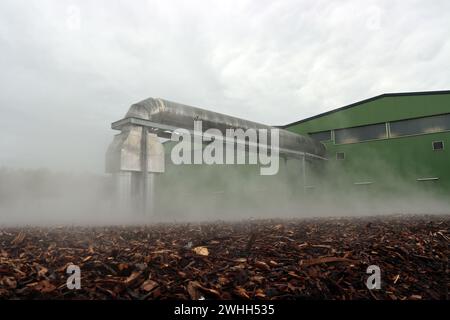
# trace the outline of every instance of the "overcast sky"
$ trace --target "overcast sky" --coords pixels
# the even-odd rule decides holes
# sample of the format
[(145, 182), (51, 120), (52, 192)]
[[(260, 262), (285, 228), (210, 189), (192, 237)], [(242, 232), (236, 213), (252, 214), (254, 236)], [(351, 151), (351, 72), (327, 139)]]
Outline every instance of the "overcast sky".
[(17, 167), (43, 167), (61, 170), (103, 172), (104, 152), (114, 133), (110, 128), (110, 123), (123, 117), (130, 105), (148, 97), (159, 97), (269, 124), (285, 124), (382, 93), (395, 92), (450, 89), (450, 0), (350, 1), (261, 1), (204, 1), (128, 1), (0, 0), (0, 166)]

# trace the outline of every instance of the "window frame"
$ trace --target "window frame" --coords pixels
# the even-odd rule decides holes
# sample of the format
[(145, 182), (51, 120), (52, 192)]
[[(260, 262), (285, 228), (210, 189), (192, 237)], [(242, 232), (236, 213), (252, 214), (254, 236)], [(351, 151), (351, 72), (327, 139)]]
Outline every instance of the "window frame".
[[(387, 126), (387, 122), (378, 122), (380, 123), (375, 123), (364, 125), (343, 128), (333, 129), (334, 135), (334, 145), (347, 145), (361, 143), (376, 141), (380, 141), (389, 139), (389, 131), (390, 131)], [(384, 125), (385, 127), (385, 134), (386, 134), (384, 138), (381, 138), (371, 139), (359, 141), (347, 143), (337, 143), (336, 140), (336, 131), (350, 129), (361, 128), (371, 126), (375, 126), (378, 125)]]
[[(325, 130), (314, 132), (310, 132), (308, 133), (308, 137), (316, 141), (323, 142), (329, 142), (334, 141), (333, 136), (333, 129), (329, 129), (331, 130)], [(314, 139), (311, 135), (315, 134), (324, 133), (326, 132), (329, 132), (329, 139), (325, 140), (320, 140)]]
[[(432, 141), (432, 150), (435, 151), (444, 151), (445, 149), (445, 144), (443, 140), (439, 140), (435, 141)], [(440, 149), (436, 149), (435, 146), (436, 143), (440, 143), (442, 144), (442, 148)]]
[[(336, 160), (338, 161), (342, 161), (346, 160), (346, 153), (342, 151), (338, 151), (337, 153), (336, 151)], [(340, 154), (344, 155), (342, 156), (344, 157), (340, 159), (338, 156)]]
[(440, 131), (432, 132), (427, 132), (411, 134), (398, 136), (393, 136), (391, 135), (392, 129), (391, 124), (397, 122), (412, 120), (416, 120), (424, 118), (429, 118), (437, 116), (442, 116), (446, 115), (450, 116), (450, 113), (446, 113), (436, 114), (434, 115), (417, 117), (405, 119), (391, 121), (387, 122), (389, 126), (389, 135), (388, 139), (396, 139), (410, 137), (411, 137), (434, 134), (446, 133), (450, 132), (450, 129)]

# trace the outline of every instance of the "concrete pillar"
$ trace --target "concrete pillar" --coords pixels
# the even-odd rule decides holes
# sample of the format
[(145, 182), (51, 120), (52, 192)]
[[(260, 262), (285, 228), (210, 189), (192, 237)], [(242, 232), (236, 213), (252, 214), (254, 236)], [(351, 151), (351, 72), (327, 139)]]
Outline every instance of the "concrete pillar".
[(163, 173), (165, 169), (164, 152), (164, 148), (157, 135), (148, 133), (148, 128), (137, 126), (124, 127), (120, 134), (116, 135), (107, 152), (106, 159), (106, 163), (107, 171), (113, 174), (117, 192), (117, 206), (122, 211), (134, 212), (141, 215), (150, 216), (154, 213), (155, 207), (155, 175), (159, 173)]
[(144, 197), (145, 195), (145, 201), (144, 214), (147, 215), (153, 215), (154, 213), (156, 201), (155, 192), (155, 173), (148, 173), (146, 177), (143, 179), (146, 179), (146, 187)]
[(115, 186), (117, 205), (120, 211), (129, 211), (131, 206), (131, 199), (130, 195), (132, 192), (132, 172), (128, 171), (121, 171), (113, 174)]

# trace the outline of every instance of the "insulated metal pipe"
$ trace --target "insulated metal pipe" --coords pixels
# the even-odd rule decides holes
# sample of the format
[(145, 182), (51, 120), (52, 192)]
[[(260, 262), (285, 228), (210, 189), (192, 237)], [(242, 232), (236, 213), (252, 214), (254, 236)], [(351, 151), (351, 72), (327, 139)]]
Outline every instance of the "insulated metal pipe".
[[(131, 106), (124, 119), (112, 124), (113, 129), (121, 129), (121, 127), (129, 124), (128, 119), (138, 119), (143, 120), (141, 125), (145, 125), (147, 121), (151, 127), (152, 123), (159, 126), (163, 132), (157, 134), (160, 136), (168, 135), (170, 129), (177, 128), (181, 128), (189, 130), (194, 130), (194, 121), (202, 121), (203, 131), (212, 128), (220, 130), (224, 135), (227, 129), (264, 129), (269, 130), (275, 128), (270, 126), (215, 112), (173, 102), (157, 98), (150, 98), (137, 103)], [(321, 158), (325, 158), (325, 149), (324, 145), (308, 137), (291, 132), (283, 129), (279, 129), (279, 147), (282, 154), (282, 150), (300, 153), (304, 153)]]

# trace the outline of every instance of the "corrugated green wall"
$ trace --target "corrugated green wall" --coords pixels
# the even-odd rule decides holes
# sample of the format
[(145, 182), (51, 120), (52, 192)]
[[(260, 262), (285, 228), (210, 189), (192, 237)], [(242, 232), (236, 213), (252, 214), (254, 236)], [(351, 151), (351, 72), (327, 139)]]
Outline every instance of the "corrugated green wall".
[[(327, 181), (334, 181), (355, 186), (354, 182), (374, 182), (369, 188), (386, 190), (399, 189), (406, 191), (409, 187), (430, 188), (439, 192), (450, 192), (450, 132), (443, 132), (407, 137), (394, 138), (343, 145), (337, 145), (332, 142), (325, 142), (329, 159)], [(312, 119), (287, 127), (288, 130), (305, 135), (314, 132), (372, 124), (446, 113), (450, 113), (450, 93), (401, 96), (388, 96), (373, 100), (342, 110)], [(443, 140), (446, 148), (441, 151), (433, 151), (432, 142)], [(428, 178), (431, 177), (439, 177), (439, 181), (429, 182), (418, 182), (417, 178)], [(346, 160), (336, 160), (336, 152), (345, 152)]]

